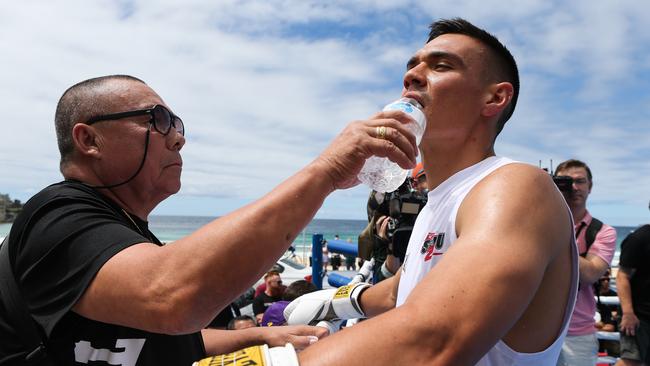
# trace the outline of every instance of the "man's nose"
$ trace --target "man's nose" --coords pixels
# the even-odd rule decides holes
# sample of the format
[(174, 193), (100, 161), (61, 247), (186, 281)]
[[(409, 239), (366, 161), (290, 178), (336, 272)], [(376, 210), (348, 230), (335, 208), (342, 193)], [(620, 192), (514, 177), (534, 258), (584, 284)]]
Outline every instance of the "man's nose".
[(186, 141), (184, 135), (179, 132), (174, 128), (171, 128), (171, 129), (167, 136), (167, 145), (170, 150), (175, 150), (180, 151), (184, 145)]
[(426, 83), (426, 77), (423, 72), (426, 68), (426, 62), (421, 62), (411, 68), (405, 73), (403, 82), (405, 90), (417, 89), (423, 87)]

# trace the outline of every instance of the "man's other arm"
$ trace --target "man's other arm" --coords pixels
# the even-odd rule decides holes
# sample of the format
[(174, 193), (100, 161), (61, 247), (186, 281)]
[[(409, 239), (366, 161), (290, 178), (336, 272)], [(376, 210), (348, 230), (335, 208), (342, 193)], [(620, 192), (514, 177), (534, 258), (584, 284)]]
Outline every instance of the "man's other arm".
[[(442, 259), (413, 290), (404, 305), (324, 339), (300, 354), (301, 366), (328, 365), (344, 363), (358, 365), (473, 365), (497, 342), (516, 328), (531, 303), (536, 296), (549, 265), (556, 269), (559, 262), (562, 269), (570, 271), (570, 239), (572, 232), (567, 206), (548, 175), (535, 167), (518, 164), (511, 164), (500, 169), (479, 183), (465, 199), (457, 216), (457, 230), (459, 237)], [(514, 342), (519, 351), (532, 352), (541, 351), (539, 344), (554, 339), (561, 326), (565, 306), (553, 298), (544, 315), (538, 316), (541, 325), (533, 332), (529, 329), (519, 332), (526, 335)], [(569, 278), (563, 274), (557, 276), (555, 281), (545, 284), (544, 289), (553, 294), (568, 296)], [(336, 348), (336, 353), (325, 351)]]
[(319, 327), (301, 325), (295, 326), (254, 327), (240, 330), (203, 329), (201, 332), (206, 351), (206, 355), (218, 355), (233, 352), (250, 346), (266, 344), (270, 347), (283, 346), (287, 343), (292, 343), (295, 348), (299, 350), (305, 348), (317, 340), (317, 338), (324, 338), (327, 334), (327, 329)]
[(359, 299), (360, 305), (364, 313), (368, 317), (373, 317), (383, 313), (394, 308), (396, 303), (398, 285), (401, 275), (401, 271), (397, 271), (399, 272), (394, 276), (384, 280), (362, 292)]

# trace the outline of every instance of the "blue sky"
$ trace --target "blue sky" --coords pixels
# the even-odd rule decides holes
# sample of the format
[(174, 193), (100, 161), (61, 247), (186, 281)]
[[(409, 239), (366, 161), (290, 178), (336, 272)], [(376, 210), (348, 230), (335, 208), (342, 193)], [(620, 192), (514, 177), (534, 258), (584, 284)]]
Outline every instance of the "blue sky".
[[(3, 51), (0, 88), (3, 111), (3, 141), (0, 148), (0, 191), (24, 201), (47, 184), (60, 180), (53, 117), (56, 101), (67, 87), (79, 81), (100, 75), (124, 73), (140, 77), (155, 89), (186, 123), (188, 141), (184, 149), (183, 189), (154, 210), (154, 214), (220, 216), (254, 200), (310, 162), (349, 121), (368, 117), (399, 95), (406, 59), (425, 42), (428, 24), (437, 18), (461, 16), (492, 32), (510, 48), (520, 67), (522, 87), (518, 107), (496, 144), (497, 154), (545, 167), (573, 157), (584, 160), (593, 168), (594, 186), (588, 205), (593, 214), (609, 224), (633, 226), (650, 221), (650, 38), (650, 5), (645, 1), (393, 1), (206, 1), (99, 1), (4, 1), (0, 6), (0, 46)], [(332, 194), (319, 211), (316, 218), (364, 219), (367, 189), (361, 186)]]

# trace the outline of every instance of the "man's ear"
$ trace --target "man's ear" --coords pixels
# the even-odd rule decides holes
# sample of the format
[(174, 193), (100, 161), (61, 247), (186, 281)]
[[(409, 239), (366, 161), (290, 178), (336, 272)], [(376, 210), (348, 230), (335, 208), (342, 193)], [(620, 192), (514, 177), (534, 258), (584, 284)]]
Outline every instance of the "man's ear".
[(100, 152), (98, 141), (99, 140), (97, 132), (93, 127), (82, 123), (78, 123), (72, 127), (72, 138), (75, 149), (80, 155), (90, 157), (97, 157)]
[(481, 114), (486, 117), (493, 117), (505, 109), (511, 100), (513, 95), (513, 87), (511, 83), (507, 82), (502, 82), (500, 83), (492, 84), (488, 89), (486, 96), (485, 103)]

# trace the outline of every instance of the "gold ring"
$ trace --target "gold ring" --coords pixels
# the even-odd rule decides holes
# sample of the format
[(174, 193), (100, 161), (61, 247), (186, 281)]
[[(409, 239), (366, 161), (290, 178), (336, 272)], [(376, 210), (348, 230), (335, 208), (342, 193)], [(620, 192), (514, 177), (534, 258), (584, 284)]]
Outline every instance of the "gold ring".
[(386, 134), (387, 128), (384, 126), (378, 126), (380, 127), (376, 127), (376, 132), (377, 138), (381, 139), (385, 139), (386, 138)]

